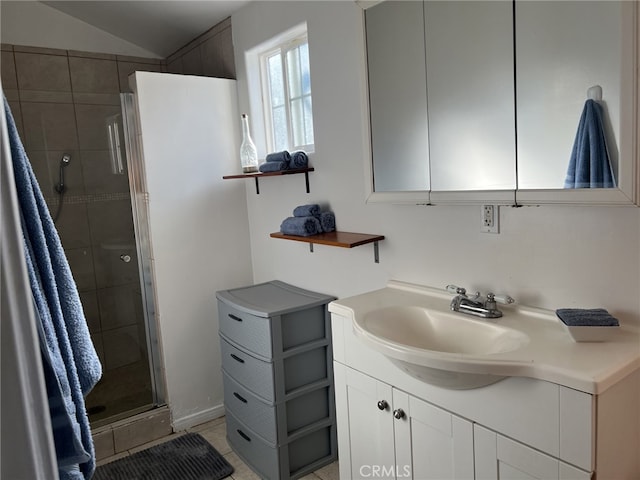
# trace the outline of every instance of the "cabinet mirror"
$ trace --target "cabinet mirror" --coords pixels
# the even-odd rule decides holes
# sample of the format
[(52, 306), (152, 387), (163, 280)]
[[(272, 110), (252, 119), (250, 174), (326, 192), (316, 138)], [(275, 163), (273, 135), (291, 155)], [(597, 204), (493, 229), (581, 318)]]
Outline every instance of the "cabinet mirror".
[[(635, 201), (635, 174), (637, 134), (638, 80), (634, 71), (638, 61), (638, 2), (596, 1), (425, 1), (383, 1), (364, 9), (365, 22), (371, 146), (371, 161), (368, 165), (370, 194), (368, 200), (416, 203), (472, 203), (489, 202), (519, 204), (561, 203), (630, 204)], [(600, 150), (606, 153), (597, 158), (586, 148), (575, 150), (583, 156), (572, 156), (581, 118), (591, 94), (602, 117)], [(611, 182), (565, 185), (566, 178), (586, 162), (609, 170)]]

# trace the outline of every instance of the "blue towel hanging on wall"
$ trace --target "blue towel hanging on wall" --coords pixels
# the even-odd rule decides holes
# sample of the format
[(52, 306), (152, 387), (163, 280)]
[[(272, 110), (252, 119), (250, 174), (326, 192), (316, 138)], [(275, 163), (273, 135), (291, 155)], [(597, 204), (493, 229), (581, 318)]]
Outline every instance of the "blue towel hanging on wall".
[(38, 325), (41, 352), (60, 480), (79, 480), (91, 478), (95, 469), (95, 453), (84, 398), (99, 380), (102, 374), (102, 368), (91, 340), (77, 288), (57, 232), (17, 131), (14, 120), (5, 97), (4, 106), (17, 194), (21, 217), (26, 261)]
[(603, 124), (603, 114), (601, 105), (589, 98), (585, 103), (575, 138), (564, 186), (566, 188), (612, 188), (616, 186), (610, 161)]

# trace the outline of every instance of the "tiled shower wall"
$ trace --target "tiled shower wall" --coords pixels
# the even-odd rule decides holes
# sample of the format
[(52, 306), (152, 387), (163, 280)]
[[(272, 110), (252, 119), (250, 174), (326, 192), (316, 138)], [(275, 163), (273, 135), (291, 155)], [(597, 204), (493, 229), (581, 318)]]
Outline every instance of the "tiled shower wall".
[[(57, 212), (60, 198), (54, 187), (59, 182), (60, 160), (64, 153), (71, 155), (70, 164), (64, 168), (65, 184), (67, 188), (56, 225), (80, 293), (92, 337), (107, 376), (108, 372), (139, 363), (144, 367), (147, 355), (130, 199), (127, 174), (112, 174), (106, 123), (107, 118), (121, 114), (119, 92), (128, 90), (127, 75), (135, 69), (162, 71), (161, 60), (135, 58), (73, 51), (2, 45), (2, 84), (17, 124), (24, 145), (43, 193), (53, 215)], [(121, 260), (120, 255), (129, 255), (132, 260), (128, 263)], [(150, 381), (143, 379), (145, 389), (150, 391)]]
[[(116, 412), (109, 408), (105, 416), (152, 402), (133, 224), (127, 175), (112, 172), (106, 122), (121, 113), (119, 92), (129, 92), (128, 75), (134, 71), (168, 71), (164, 60), (2, 44), (1, 71), (2, 85), (33, 168), (52, 215), (56, 214), (60, 198), (54, 187), (59, 181), (60, 159), (65, 152), (71, 156), (71, 162), (64, 170), (66, 190), (56, 225), (80, 293), (91, 334), (105, 371), (103, 379), (87, 400), (87, 407), (121, 402)], [(229, 18), (196, 39), (172, 56), (172, 66), (190, 64), (182, 58), (198, 59), (200, 66), (195, 71), (188, 69), (185, 73), (231, 78), (235, 77), (231, 39), (231, 26)], [(128, 255), (130, 262), (122, 261)]]

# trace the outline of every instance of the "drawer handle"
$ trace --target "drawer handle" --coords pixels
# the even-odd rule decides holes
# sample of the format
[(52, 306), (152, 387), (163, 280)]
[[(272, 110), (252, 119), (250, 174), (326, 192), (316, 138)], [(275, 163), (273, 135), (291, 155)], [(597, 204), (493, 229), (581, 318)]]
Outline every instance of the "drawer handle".
[(240, 363), (245, 363), (245, 360), (239, 357), (232, 353), (230, 355), (232, 358)]
[(251, 440), (252, 439), (239, 429), (237, 429), (237, 433), (243, 438), (247, 441), (250, 442)]
[(239, 322), (242, 322), (243, 320), (243, 319), (239, 317), (232, 314), (228, 314), (228, 315), (230, 318)]
[(244, 403), (247, 403), (247, 400), (241, 396), (241, 395), (236, 392), (233, 392), (233, 395), (239, 400)]

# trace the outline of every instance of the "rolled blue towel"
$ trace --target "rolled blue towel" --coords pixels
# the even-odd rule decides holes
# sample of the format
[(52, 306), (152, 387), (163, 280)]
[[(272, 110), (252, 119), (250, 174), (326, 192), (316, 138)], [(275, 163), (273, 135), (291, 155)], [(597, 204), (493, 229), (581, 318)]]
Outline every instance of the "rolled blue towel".
[(289, 164), (291, 160), (291, 156), (289, 152), (285, 150), (285, 151), (271, 153), (266, 156), (265, 158), (266, 162), (285, 162)]
[(270, 162), (268, 161), (263, 163), (259, 167), (259, 171), (263, 173), (279, 171), (288, 170), (289, 168), (289, 163), (284, 161), (272, 161)]
[(321, 212), (319, 204), (308, 204), (295, 207), (293, 214), (296, 217), (319, 216)]
[(291, 158), (290, 159), (290, 168), (294, 169), (305, 168), (308, 166), (308, 158), (307, 154), (303, 151), (295, 151), (290, 154)]
[(595, 309), (557, 309), (556, 312), (557, 316), (568, 326), (618, 326), (619, 322), (615, 317), (611, 316), (607, 310), (600, 308)]
[(323, 212), (319, 215), (319, 219), (322, 229), (322, 231), (326, 233), (331, 232), (335, 230), (335, 216), (333, 212)]
[(284, 234), (302, 236), (308, 236), (315, 235), (322, 232), (319, 220), (313, 216), (305, 216), (303, 217), (297, 216), (285, 218), (280, 227), (280, 231)]

